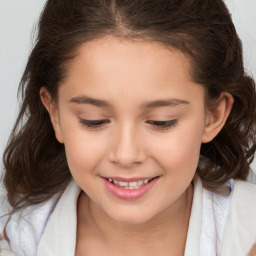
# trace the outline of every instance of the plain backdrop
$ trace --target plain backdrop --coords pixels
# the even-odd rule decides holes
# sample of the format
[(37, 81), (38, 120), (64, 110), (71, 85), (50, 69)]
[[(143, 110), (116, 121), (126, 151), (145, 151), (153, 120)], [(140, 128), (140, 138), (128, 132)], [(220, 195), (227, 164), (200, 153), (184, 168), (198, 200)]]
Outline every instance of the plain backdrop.
[[(45, 1), (46, 0), (0, 0), (0, 155), (2, 158), (2, 154), (18, 112), (17, 91), (18, 85), (30, 51), (33, 44), (33, 32), (35, 32), (35, 26)], [(247, 72), (256, 78), (256, 13), (256, 0), (225, 0), (232, 14), (233, 20), (244, 45), (244, 58)], [(256, 160), (251, 166), (256, 171)], [(0, 166), (2, 170), (2, 160), (0, 160)]]

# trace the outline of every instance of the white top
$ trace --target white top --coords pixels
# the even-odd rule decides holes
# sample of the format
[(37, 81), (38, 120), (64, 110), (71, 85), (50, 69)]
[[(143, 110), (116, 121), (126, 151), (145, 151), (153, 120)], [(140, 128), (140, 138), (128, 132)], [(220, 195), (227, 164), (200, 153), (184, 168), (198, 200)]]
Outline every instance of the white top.
[[(256, 206), (255, 202), (256, 190), (256, 186), (248, 182), (235, 181), (233, 192), (227, 197), (211, 192), (203, 188), (200, 180), (197, 176), (194, 180), (194, 194), (188, 232), (185, 252), (185, 256), (241, 256), (246, 255), (253, 244), (256, 240)], [(73, 256), (75, 252), (76, 241), (77, 213), (77, 200), (81, 190), (73, 179), (56, 204), (57, 197), (42, 205), (28, 209), (21, 220), (17, 221), (17, 214), (12, 219), (7, 228), (7, 233), (10, 238), (12, 251), (15, 251), (17, 256)], [(7, 245), (4, 241), (0, 241), (0, 248), (4, 248), (8, 249)], [(232, 191), (233, 188), (233, 181), (228, 182)], [(0, 253), (4, 256), (8, 255)]]

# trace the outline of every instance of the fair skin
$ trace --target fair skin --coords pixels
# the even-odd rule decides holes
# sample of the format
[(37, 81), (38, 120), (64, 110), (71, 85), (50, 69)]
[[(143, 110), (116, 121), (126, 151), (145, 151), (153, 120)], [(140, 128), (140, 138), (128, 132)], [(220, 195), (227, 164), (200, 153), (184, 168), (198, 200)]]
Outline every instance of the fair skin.
[[(99, 255), (124, 256), (134, 254), (143, 256), (158, 255), (183, 255), (193, 196), (193, 188), (191, 184), (198, 164), (201, 143), (206, 143), (212, 140), (222, 128), (232, 108), (233, 99), (230, 94), (223, 92), (218, 103), (210, 111), (205, 108), (205, 93), (202, 86), (193, 82), (190, 73), (190, 64), (187, 58), (179, 51), (162, 47), (158, 43), (126, 41), (111, 36), (107, 36), (84, 44), (79, 50), (76, 58), (72, 61), (66, 78), (59, 88), (57, 103), (53, 101), (46, 88), (41, 89), (42, 101), (49, 113), (58, 141), (64, 143), (69, 167), (73, 177), (83, 191), (78, 199), (78, 222), (76, 255), (83, 256)], [(144, 177), (157, 178), (153, 186), (146, 194), (136, 199), (123, 199), (114, 195), (106, 189), (104, 177), (138, 178)], [(94, 128), (86, 126), (88, 122), (83, 120), (105, 120)]]
[(256, 256), (256, 244), (254, 244), (249, 253), (247, 256)]

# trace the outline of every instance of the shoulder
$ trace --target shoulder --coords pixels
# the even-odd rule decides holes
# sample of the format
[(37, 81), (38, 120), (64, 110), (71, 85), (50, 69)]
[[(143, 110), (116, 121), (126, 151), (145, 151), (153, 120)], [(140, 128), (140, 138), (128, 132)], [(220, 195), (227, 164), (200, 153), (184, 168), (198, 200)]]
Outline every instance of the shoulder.
[[(245, 214), (254, 214), (256, 220), (256, 206), (255, 202), (256, 196), (256, 184), (254, 184), (248, 181), (244, 181), (236, 180), (234, 182), (234, 186), (232, 198), (231, 203), (231, 207), (242, 213), (243, 211), (244, 213)], [(249, 209), (251, 210), (247, 213), (246, 212), (245, 210), (247, 210)]]
[(234, 256), (247, 255), (247, 254), (252, 246), (256, 241), (256, 206), (255, 202), (256, 196), (256, 185), (250, 182), (246, 181), (242, 181), (236, 180), (234, 184), (230, 206), (230, 207), (225, 226), (223, 239), (222, 244), (222, 255), (232, 255)]
[(0, 237), (2, 233), (2, 231), (5, 225), (8, 218), (8, 213), (10, 213), (12, 209), (12, 208), (9, 203), (7, 199), (7, 194), (5, 189), (1, 181), (0, 184), (0, 217)]
[[(5, 208), (5, 212), (6, 216), (2, 216), (0, 219), (0, 235), (2, 238), (0, 241), (0, 249), (10, 249), (14, 252), (19, 252), (18, 256), (21, 255), (32, 256), (36, 254), (37, 245), (42, 235), (44, 228), (49, 217), (56, 204), (58, 198), (57, 194), (50, 199), (46, 202), (40, 204), (27, 207), (12, 214), (9, 221), (8, 221), (10, 209), (7, 204)], [(7, 235), (10, 242), (6, 242), (3, 238), (3, 229), (6, 226)], [(22, 253), (19, 251), (22, 247)]]
[(247, 228), (251, 231), (255, 233), (255, 240), (256, 238), (256, 205), (255, 201), (256, 197), (256, 184), (254, 184), (248, 181), (244, 181), (236, 180), (234, 182), (233, 189), (228, 217), (228, 219), (229, 223), (233, 223), (233, 224), (239, 221), (239, 226), (238, 224), (237, 229), (243, 229)]

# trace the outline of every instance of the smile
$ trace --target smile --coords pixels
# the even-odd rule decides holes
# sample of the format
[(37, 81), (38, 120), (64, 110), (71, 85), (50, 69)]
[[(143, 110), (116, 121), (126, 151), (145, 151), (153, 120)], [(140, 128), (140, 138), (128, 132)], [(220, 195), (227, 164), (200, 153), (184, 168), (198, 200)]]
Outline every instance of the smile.
[(128, 181), (122, 181), (114, 179), (107, 178), (107, 180), (111, 183), (120, 187), (124, 189), (137, 189), (145, 185), (146, 184), (147, 184), (155, 178), (147, 179), (146, 179), (135, 181), (126, 182)]
[(160, 176), (155, 176), (157, 177), (149, 178), (136, 178), (128, 179), (112, 177), (110, 178), (103, 178), (104, 182), (106, 190), (116, 197), (121, 198), (119, 199), (129, 200), (134, 199), (132, 200), (138, 199), (143, 196), (151, 190), (157, 182), (159, 180)]

